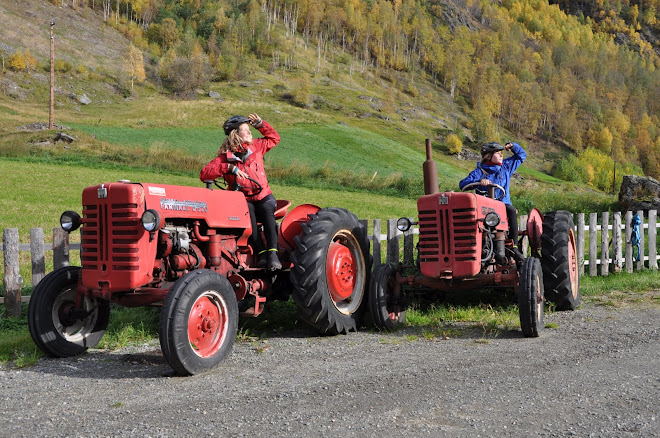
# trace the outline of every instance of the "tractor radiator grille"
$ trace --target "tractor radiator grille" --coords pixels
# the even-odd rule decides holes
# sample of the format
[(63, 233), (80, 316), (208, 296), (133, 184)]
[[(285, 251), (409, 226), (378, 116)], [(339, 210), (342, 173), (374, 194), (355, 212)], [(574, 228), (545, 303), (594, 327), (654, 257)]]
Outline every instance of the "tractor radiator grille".
[(432, 210), (419, 211), (419, 252), (420, 262), (437, 262), (443, 259), (452, 257), (457, 261), (469, 261), (477, 259), (476, 248), (476, 211), (472, 208), (456, 209), (440, 208), (436, 211)]
[(140, 235), (140, 222), (137, 204), (100, 204), (83, 206), (82, 248), (81, 260), (83, 270), (105, 271), (110, 269), (130, 271), (139, 270), (138, 239)]

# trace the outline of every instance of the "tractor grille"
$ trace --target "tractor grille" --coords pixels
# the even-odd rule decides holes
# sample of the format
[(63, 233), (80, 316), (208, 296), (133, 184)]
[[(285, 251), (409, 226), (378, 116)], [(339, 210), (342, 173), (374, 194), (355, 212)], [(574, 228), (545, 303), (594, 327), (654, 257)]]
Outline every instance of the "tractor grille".
[(441, 206), (437, 211), (429, 210), (419, 211), (419, 252), (420, 262), (436, 262), (452, 257), (456, 261), (470, 261), (477, 260), (476, 235), (476, 210), (472, 208), (449, 209)]
[(83, 205), (82, 250), (81, 258), (83, 270), (105, 271), (110, 269), (124, 271), (133, 271), (139, 269), (138, 242), (140, 234), (140, 223), (137, 204), (109, 204)]

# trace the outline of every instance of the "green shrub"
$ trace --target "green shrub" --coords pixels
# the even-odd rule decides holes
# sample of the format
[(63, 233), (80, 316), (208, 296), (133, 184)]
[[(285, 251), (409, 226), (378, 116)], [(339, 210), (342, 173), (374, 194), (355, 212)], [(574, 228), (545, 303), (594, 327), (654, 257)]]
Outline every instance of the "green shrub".
[(70, 72), (73, 68), (72, 64), (67, 61), (61, 60), (56, 60), (54, 63), (54, 67), (55, 71), (62, 73), (66, 73)]
[(462, 150), (463, 145), (462, 142), (457, 135), (452, 133), (447, 136), (445, 142), (447, 146), (449, 154), (459, 154)]
[(11, 55), (8, 59), (8, 67), (12, 70), (17, 71), (21, 71), (27, 68), (26, 62), (22, 52), (21, 51), (17, 51)]

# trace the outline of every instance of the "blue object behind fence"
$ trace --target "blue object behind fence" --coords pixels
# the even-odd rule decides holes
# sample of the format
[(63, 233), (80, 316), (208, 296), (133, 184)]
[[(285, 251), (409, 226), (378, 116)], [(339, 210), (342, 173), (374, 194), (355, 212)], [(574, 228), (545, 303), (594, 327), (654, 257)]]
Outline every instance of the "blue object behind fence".
[(631, 241), (633, 248), (633, 254), (636, 261), (640, 261), (640, 253), (641, 255), (640, 246), (640, 231), (641, 219), (638, 214), (633, 214), (631, 225), (633, 225), (631, 237)]

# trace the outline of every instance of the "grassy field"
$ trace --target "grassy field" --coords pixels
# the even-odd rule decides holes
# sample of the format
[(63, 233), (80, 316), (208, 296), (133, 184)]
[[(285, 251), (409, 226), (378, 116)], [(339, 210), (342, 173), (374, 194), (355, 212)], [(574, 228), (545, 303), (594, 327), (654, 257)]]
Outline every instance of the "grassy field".
[[(122, 179), (126, 179), (136, 182), (145, 182), (199, 187), (204, 186), (197, 177), (190, 176), (165, 174), (125, 168), (113, 169), (88, 168), (58, 164), (35, 163), (5, 159), (0, 159), (0, 172), (6, 176), (0, 198), (4, 204), (0, 212), (0, 223), (3, 228), (18, 228), (20, 236), (29, 236), (29, 228), (42, 227), (46, 229), (59, 226), (59, 216), (66, 209), (81, 210), (80, 196), (85, 187), (105, 182), (112, 182)], [(274, 184), (272, 188), (277, 198), (291, 200), (293, 205), (310, 203), (325, 207), (335, 206), (345, 208), (353, 212), (361, 219), (383, 219), (414, 215), (416, 208), (415, 200), (377, 195), (367, 195), (353, 191), (316, 190)]]

